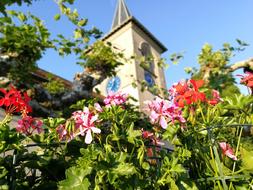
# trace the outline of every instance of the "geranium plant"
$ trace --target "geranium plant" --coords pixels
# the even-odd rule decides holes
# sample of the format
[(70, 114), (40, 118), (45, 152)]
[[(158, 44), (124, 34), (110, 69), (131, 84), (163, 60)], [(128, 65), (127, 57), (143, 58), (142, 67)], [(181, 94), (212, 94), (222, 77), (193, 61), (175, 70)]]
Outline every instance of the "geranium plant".
[[(4, 119), (1, 123), (1, 152), (4, 156), (1, 160), (1, 181), (2, 187), (19, 188), (36, 188), (67, 189), (71, 188), (92, 189), (168, 189), (236, 189), (240, 187), (250, 188), (252, 184), (252, 167), (248, 167), (252, 152), (244, 143), (252, 143), (243, 136), (244, 129), (252, 119), (252, 104), (252, 97), (241, 97), (240, 101), (248, 106), (236, 108), (242, 112), (236, 113), (232, 109), (241, 104), (227, 98), (221, 99), (218, 92), (214, 90), (202, 89), (203, 81), (187, 80), (175, 84), (169, 89), (170, 95), (167, 99), (157, 98), (146, 102), (148, 115), (146, 116), (127, 103), (128, 95), (121, 93), (115, 94), (111, 93), (100, 103), (92, 101), (88, 104), (82, 105), (83, 110), (74, 111), (70, 119), (58, 118), (52, 118), (44, 119), (34, 118), (28, 115), (31, 110), (29, 106), (29, 97), (11, 86), (9, 91), (2, 90), (1, 105), (5, 108), (8, 119)], [(14, 111), (21, 113), (19, 123), (13, 128), (9, 125)]]

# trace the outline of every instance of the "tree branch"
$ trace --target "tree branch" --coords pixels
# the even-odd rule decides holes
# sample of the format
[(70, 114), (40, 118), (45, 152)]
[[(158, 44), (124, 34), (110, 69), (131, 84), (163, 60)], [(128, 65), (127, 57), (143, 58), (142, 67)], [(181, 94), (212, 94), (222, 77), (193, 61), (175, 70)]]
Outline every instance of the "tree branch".
[(228, 71), (231, 72), (233, 72), (239, 69), (244, 68), (248, 68), (253, 71), (253, 58), (252, 58), (242, 61), (237, 62), (232, 65), (228, 67)]

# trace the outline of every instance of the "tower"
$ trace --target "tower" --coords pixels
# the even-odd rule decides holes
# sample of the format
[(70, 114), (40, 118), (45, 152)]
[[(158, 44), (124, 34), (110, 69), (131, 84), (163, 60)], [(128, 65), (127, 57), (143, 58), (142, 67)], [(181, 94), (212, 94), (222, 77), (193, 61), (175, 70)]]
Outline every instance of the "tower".
[[(119, 91), (126, 92), (137, 100), (137, 105), (142, 109), (144, 105), (143, 102), (146, 100), (152, 100), (155, 96), (150, 90), (142, 91), (141, 86), (142, 81), (146, 81), (147, 85), (150, 87), (156, 85), (161, 88), (166, 88), (166, 84), (165, 79), (163, 68), (158, 66), (158, 60), (160, 59), (160, 55), (167, 50), (165, 46), (156, 38), (134, 17), (130, 13), (124, 1), (125, 0), (118, 0), (110, 32), (102, 38), (102, 41), (110, 42), (114, 48), (123, 53), (126, 58), (130, 58), (131, 56), (142, 57), (149, 59), (148, 63), (148, 67), (144, 67), (140, 65), (140, 61), (136, 60), (131, 60), (131, 63), (127, 63), (119, 67), (117, 71), (117, 75), (104, 81), (102, 84), (97, 87), (101, 92), (102, 95), (106, 96), (109, 91)], [(137, 84), (134, 88), (133, 83)], [(152, 59), (150, 60), (150, 56)]]

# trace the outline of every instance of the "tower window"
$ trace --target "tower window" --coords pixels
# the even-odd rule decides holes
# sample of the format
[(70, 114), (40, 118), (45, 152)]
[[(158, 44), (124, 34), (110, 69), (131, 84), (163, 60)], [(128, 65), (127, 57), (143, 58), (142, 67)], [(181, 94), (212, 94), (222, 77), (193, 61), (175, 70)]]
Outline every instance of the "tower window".
[(155, 83), (153, 78), (154, 76), (154, 62), (150, 47), (149, 43), (143, 42), (140, 45), (140, 50), (142, 55), (145, 59), (144, 67), (144, 78), (148, 86), (149, 87), (155, 86), (154, 85)]
[(140, 46), (140, 50), (143, 57), (145, 57), (145, 61), (148, 63), (146, 63), (147, 65), (147, 70), (152, 73), (154, 74), (154, 62), (150, 47), (150, 45), (148, 43), (144, 42), (142, 42)]

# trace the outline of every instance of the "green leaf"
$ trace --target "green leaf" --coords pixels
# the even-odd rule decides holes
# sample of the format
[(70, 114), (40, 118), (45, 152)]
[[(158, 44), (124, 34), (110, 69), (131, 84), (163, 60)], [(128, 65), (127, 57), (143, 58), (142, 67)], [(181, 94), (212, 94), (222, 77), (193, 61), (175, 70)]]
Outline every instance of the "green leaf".
[(56, 14), (54, 17), (54, 20), (58, 21), (61, 17), (61, 15), (60, 14)]
[(134, 123), (132, 123), (129, 128), (127, 132), (128, 138), (127, 136), (128, 142), (129, 142), (133, 144), (135, 144), (135, 139), (140, 136), (141, 136), (141, 131), (139, 130), (135, 130), (133, 129), (134, 125)]
[(144, 159), (145, 151), (145, 147), (143, 144), (138, 150), (137, 159), (139, 160), (139, 164), (142, 165)]
[(4, 175), (5, 177), (8, 172), (8, 170), (6, 170), (6, 168), (2, 166), (0, 166), (0, 179), (4, 177)]
[(18, 15), (18, 19), (22, 22), (26, 21), (27, 19), (26, 15), (22, 13), (19, 13)]
[(242, 46), (249, 46), (249, 44), (239, 39), (236, 39), (237, 43)]
[(82, 38), (82, 32), (79, 30), (75, 30), (74, 33), (74, 37), (75, 39)]
[[(180, 181), (180, 185), (186, 190), (198, 190), (198, 189), (195, 183), (194, 182), (189, 180), (190, 181)], [(182, 189), (181, 187), (180, 189)]]
[(148, 162), (143, 162), (142, 167), (143, 169), (148, 170), (150, 169), (150, 166)]
[(253, 151), (247, 151), (246, 149), (242, 149), (242, 164), (244, 169), (252, 172), (253, 174), (253, 163), (252, 165), (253, 161)]
[(136, 170), (134, 166), (132, 165), (134, 164), (126, 163), (120, 163), (117, 167), (112, 170), (112, 172), (118, 175), (124, 176), (127, 175), (132, 175), (136, 173)]
[(88, 179), (84, 177), (90, 173), (92, 169), (91, 168), (87, 170), (76, 168), (69, 168), (66, 172), (66, 180), (59, 182), (58, 188), (61, 190), (70, 190), (68, 189), (77, 190), (88, 190), (90, 185), (90, 183)]
[(86, 25), (88, 20), (87, 19), (83, 19), (79, 21), (77, 25), (80, 27), (82, 27)]

